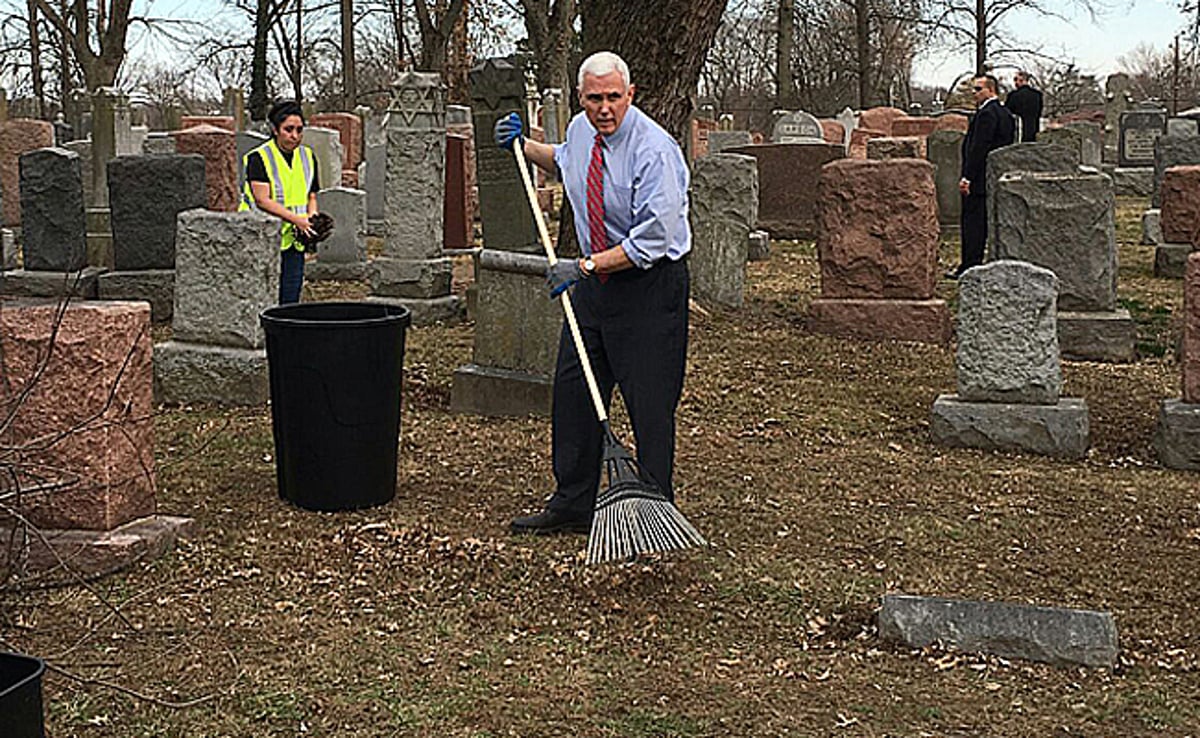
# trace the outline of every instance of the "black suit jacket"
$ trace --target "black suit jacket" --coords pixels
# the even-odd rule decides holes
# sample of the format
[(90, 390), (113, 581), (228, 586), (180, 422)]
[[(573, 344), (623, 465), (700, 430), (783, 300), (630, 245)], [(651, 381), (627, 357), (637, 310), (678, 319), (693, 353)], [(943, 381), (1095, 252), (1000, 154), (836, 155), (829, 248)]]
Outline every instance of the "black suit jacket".
[(962, 177), (970, 181), (970, 196), (982, 196), (986, 194), (985, 180), (987, 156), (991, 151), (1013, 143), (1015, 132), (1015, 119), (1000, 103), (998, 99), (993, 99), (982, 106), (972, 119), (962, 145)]
[(1040, 120), (1043, 110), (1043, 96), (1041, 92), (1026, 84), (1009, 93), (1005, 102), (1005, 107), (1014, 115), (1020, 118), (1022, 126), (1021, 141), (1026, 142), (1035, 141), (1040, 128)]

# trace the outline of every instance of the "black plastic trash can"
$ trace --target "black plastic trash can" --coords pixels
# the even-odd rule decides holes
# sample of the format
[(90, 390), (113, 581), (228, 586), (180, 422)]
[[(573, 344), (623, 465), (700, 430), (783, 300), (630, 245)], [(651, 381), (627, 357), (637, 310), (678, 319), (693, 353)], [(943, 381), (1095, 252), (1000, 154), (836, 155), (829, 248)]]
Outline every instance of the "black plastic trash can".
[(405, 336), (412, 317), (405, 307), (370, 303), (316, 302), (271, 307), (260, 314), (266, 338), (279, 496), (302, 508), (321, 511), (356, 509), (388, 503), (395, 495)]
[(42, 696), (42, 678), (45, 668), (44, 662), (38, 658), (12, 653), (0, 653), (0, 728), (0, 734), (8, 738), (44, 738), (44, 720)]

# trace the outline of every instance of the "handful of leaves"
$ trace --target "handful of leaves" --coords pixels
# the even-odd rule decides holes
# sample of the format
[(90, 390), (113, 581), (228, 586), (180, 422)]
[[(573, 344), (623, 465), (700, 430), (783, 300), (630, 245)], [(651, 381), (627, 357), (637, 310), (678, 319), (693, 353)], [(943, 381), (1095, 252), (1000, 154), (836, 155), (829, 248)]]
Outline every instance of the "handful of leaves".
[(309, 220), (310, 230), (306, 232), (296, 229), (296, 239), (306, 247), (313, 246), (325, 240), (334, 232), (334, 219), (323, 211), (312, 216)]

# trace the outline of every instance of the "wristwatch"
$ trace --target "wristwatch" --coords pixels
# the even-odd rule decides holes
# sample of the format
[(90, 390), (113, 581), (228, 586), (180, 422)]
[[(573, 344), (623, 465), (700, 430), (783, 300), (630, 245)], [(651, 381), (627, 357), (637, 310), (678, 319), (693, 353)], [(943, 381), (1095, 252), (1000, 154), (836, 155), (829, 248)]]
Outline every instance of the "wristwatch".
[(588, 277), (595, 273), (596, 267), (594, 260), (590, 257), (585, 257), (582, 262), (582, 271), (585, 277)]

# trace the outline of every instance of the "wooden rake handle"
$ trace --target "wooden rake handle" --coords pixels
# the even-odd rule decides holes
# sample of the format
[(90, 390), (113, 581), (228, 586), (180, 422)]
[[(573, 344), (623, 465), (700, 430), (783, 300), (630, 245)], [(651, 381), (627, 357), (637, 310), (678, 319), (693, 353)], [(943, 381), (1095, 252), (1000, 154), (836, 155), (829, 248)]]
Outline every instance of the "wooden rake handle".
[[(559, 297), (583, 370), (586, 382), (598, 419), (602, 424), (607, 422), (608, 418), (583, 340), (570, 297), (570, 291), (565, 289)], [(518, 137), (512, 148), (539, 234), (550, 266), (555, 265), (558, 261), (551, 242), (523, 150), (523, 139)]]

